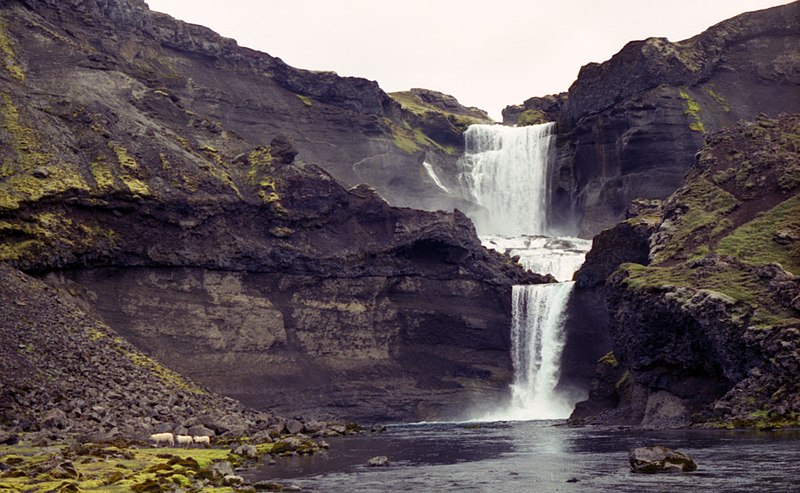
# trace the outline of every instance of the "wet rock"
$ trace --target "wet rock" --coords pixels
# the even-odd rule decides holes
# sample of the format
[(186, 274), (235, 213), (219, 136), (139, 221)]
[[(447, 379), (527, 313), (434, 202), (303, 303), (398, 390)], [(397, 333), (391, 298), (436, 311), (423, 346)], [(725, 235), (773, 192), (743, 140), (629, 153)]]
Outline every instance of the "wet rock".
[(242, 444), (232, 449), (232, 453), (245, 457), (249, 459), (258, 459), (258, 452), (256, 447), (252, 445), (248, 444)]
[(284, 484), (271, 481), (260, 481), (251, 485), (258, 491), (284, 491), (286, 487)]
[(216, 480), (224, 478), (226, 476), (233, 476), (234, 472), (232, 467), (230, 463), (226, 461), (216, 461), (209, 467), (209, 471), (211, 478)]
[(629, 454), (629, 462), (633, 472), (642, 473), (683, 472), (689, 472), (697, 470), (697, 464), (688, 454), (662, 446), (655, 446), (653, 447), (642, 447), (631, 450)]
[(296, 435), (283, 438), (275, 442), (269, 453), (276, 454), (296, 453), (303, 454), (313, 454), (319, 450), (319, 445), (313, 440), (302, 435)]
[(386, 456), (377, 456), (370, 458), (367, 462), (367, 466), (372, 467), (385, 467), (390, 465), (390, 459)]
[(222, 479), (222, 483), (226, 486), (236, 486), (241, 485), (246, 481), (240, 476), (231, 474), (229, 475), (225, 475)]

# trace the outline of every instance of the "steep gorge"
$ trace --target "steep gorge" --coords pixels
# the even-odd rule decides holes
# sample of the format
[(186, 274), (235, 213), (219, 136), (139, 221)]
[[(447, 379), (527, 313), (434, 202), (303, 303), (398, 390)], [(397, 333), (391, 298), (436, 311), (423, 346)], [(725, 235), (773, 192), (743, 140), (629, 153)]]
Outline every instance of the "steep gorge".
[[(472, 400), (505, 393), (511, 377), (508, 334), (511, 284), (544, 282), (501, 255), (483, 249), (465, 215), (389, 207), (381, 194), (397, 203), (396, 189), (407, 199), (423, 205), (427, 189), (441, 193), (422, 170), (422, 160), (448, 155), (446, 148), (404, 126), (413, 116), (370, 81), (294, 69), (267, 55), (248, 50), (201, 27), (189, 25), (149, 11), (140, 0), (6, 2), (1, 10), (4, 71), (0, 71), (0, 260), (38, 276), (79, 300), (85, 310), (168, 366), (216, 392), (241, 399), (245, 404), (292, 414), (380, 421), (453, 417)], [(482, 116), (432, 92), (415, 92), (413, 98), (427, 98), (426, 108), (414, 117), (433, 129), (437, 107), (451, 124), (462, 110), (478, 121)], [(369, 179), (381, 193), (364, 184), (346, 190), (337, 180), (349, 185)], [(395, 173), (412, 161), (418, 172)], [(381, 172), (382, 161), (402, 183)]]

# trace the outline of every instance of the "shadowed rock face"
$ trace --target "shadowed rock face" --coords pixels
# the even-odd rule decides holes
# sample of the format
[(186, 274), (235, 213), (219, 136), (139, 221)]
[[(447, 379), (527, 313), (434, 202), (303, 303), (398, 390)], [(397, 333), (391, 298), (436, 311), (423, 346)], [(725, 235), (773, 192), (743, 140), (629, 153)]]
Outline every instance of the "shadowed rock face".
[(585, 65), (566, 95), (532, 98), (519, 107), (507, 107), (507, 119), (519, 118), (523, 111), (539, 111), (546, 119), (559, 122), (557, 165), (559, 178), (553, 189), (554, 210), (560, 212), (559, 222), (575, 225), (581, 236), (589, 237), (621, 220), (631, 200), (638, 197), (651, 199), (664, 198), (678, 188), (706, 134), (726, 127), (742, 119), (754, 119), (760, 112), (776, 117), (780, 112), (800, 111), (800, 56), (800, 25), (797, 2), (783, 6), (741, 15), (715, 25), (696, 37), (675, 44), (661, 37), (631, 42), (607, 62)]

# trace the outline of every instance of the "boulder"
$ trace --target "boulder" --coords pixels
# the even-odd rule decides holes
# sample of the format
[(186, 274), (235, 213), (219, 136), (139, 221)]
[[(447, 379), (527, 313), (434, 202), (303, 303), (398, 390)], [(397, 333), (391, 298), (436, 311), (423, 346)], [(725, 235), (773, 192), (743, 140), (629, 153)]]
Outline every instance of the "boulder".
[(302, 432), (304, 429), (304, 424), (300, 421), (296, 419), (288, 419), (285, 426), (287, 432), (290, 434), (296, 434)]
[(686, 453), (661, 446), (655, 446), (651, 447), (641, 447), (631, 450), (629, 454), (629, 461), (632, 471), (638, 473), (682, 472), (689, 472), (697, 470), (697, 465), (693, 459)]
[(367, 466), (372, 467), (386, 467), (390, 465), (390, 459), (386, 456), (375, 456), (368, 460)]
[(296, 435), (283, 438), (275, 442), (270, 452), (274, 454), (294, 453), (295, 452), (301, 454), (312, 454), (319, 450), (319, 445), (314, 440), (302, 435)]
[(219, 461), (214, 463), (210, 466), (209, 471), (212, 479), (221, 479), (227, 476), (233, 476), (234, 472), (232, 467), (230, 463), (226, 461)]

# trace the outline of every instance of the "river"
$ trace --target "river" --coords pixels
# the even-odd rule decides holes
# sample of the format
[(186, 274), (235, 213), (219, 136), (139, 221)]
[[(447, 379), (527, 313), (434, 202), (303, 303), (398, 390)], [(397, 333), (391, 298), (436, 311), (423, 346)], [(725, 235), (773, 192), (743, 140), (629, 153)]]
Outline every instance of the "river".
[[(800, 430), (770, 432), (701, 430), (642, 431), (628, 429), (560, 426), (561, 421), (527, 421), (502, 423), (460, 424), (453, 423), (389, 426), (386, 432), (331, 439), (329, 452), (312, 456), (279, 458), (275, 465), (262, 464), (242, 474), (250, 481), (268, 480), (299, 485), (302, 489), (328, 493), (343, 492), (510, 492), (708, 492), (778, 493), (800, 492)], [(690, 454), (698, 464), (697, 472), (651, 475), (630, 472), (627, 455), (631, 448), (657, 444), (679, 449)], [(387, 467), (367, 467), (367, 459), (378, 455), (388, 456), (392, 463)]]

